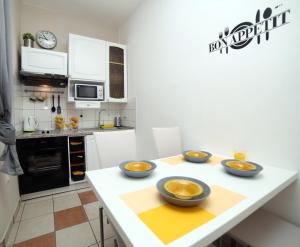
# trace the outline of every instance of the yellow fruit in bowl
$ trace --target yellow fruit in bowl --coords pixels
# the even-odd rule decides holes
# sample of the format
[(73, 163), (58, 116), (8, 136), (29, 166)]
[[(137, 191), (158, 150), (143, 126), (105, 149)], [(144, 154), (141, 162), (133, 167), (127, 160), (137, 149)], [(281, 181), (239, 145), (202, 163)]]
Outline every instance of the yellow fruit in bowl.
[(57, 123), (61, 123), (65, 121), (64, 120), (63, 116), (59, 115), (58, 114), (55, 118), (55, 122)]
[(77, 129), (78, 125), (76, 122), (71, 122), (71, 125), (73, 129)]
[(56, 128), (59, 129), (64, 129), (64, 124), (62, 123), (56, 123)]
[(70, 120), (73, 122), (77, 123), (78, 122), (78, 118), (76, 116), (72, 116)]
[(58, 129), (64, 129), (65, 125), (64, 121), (64, 117), (61, 115), (57, 115), (55, 118), (55, 122), (57, 130)]

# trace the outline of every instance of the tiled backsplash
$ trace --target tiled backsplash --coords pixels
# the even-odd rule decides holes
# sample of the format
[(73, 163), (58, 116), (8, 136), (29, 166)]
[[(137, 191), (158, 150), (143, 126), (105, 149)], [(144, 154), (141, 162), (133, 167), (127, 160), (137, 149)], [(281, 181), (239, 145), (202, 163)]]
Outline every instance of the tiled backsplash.
[[(60, 95), (60, 104), (65, 122), (69, 122), (71, 116), (77, 116), (79, 120), (79, 128), (94, 128), (99, 126), (99, 110), (91, 109), (75, 109), (74, 103), (67, 103), (67, 89), (36, 87), (24, 87), (24, 89), (35, 90), (40, 90), (50, 92), (48, 93), (36, 93), (22, 92), (22, 96), (17, 100), (21, 100), (20, 104), (22, 107), (23, 120), (27, 116), (35, 116), (39, 123), (38, 129), (51, 129), (55, 128), (55, 124), (54, 120), (57, 112), (53, 113), (51, 112), (53, 91), (60, 91), (65, 93)], [(130, 98), (127, 103), (101, 103), (101, 124), (115, 121), (113, 117), (121, 115), (122, 125), (127, 126), (135, 127), (136, 102), (135, 98)], [(33, 102), (29, 98), (35, 95), (35, 97), (48, 95), (48, 100), (44, 102), (37, 101)], [(57, 98), (58, 94), (55, 94), (55, 106), (57, 109)]]
[(12, 80), (12, 123), (17, 131), (18, 131), (22, 129), (23, 117), (22, 94), (22, 88), (23, 88), (22, 84), (20, 84), (17, 78), (19, 77), (15, 76), (14, 80)]

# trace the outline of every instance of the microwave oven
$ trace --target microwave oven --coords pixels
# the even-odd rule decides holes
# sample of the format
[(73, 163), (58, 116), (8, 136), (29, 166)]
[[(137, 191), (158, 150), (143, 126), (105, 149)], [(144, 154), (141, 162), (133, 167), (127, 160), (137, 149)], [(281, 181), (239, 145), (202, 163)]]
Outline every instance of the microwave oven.
[(75, 100), (94, 101), (103, 101), (104, 99), (104, 85), (100, 85), (84, 84), (75, 84)]

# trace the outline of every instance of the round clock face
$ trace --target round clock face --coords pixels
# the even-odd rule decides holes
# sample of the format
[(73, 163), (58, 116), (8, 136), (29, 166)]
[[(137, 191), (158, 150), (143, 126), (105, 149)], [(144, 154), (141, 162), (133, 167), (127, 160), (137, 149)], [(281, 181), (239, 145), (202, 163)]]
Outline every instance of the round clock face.
[(52, 49), (57, 46), (57, 41), (56, 37), (52, 32), (48, 31), (38, 31), (36, 35), (36, 39), (39, 46), (46, 49)]

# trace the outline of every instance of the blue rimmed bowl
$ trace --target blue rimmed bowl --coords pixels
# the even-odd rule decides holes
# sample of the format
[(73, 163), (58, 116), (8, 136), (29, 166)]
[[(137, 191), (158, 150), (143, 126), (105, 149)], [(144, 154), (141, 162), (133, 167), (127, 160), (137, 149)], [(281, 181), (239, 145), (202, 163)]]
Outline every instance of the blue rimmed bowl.
[[(209, 186), (203, 182), (199, 180), (193, 178), (181, 176), (170, 176), (172, 177), (167, 177), (162, 179), (157, 182), (156, 186), (161, 196), (168, 202), (175, 205), (183, 207), (191, 207), (196, 206), (199, 204), (209, 196), (211, 191)], [(173, 194), (169, 193), (165, 188), (165, 184), (172, 180), (185, 180), (190, 181), (194, 183), (196, 183), (202, 188), (202, 192), (201, 194), (188, 199), (182, 199), (177, 197)]]
[(156, 164), (150, 161), (141, 161), (129, 160), (131, 161), (126, 161), (121, 163), (119, 166), (119, 167), (124, 174), (130, 177), (137, 178), (141, 178), (149, 176), (154, 170), (157, 167)]
[[(241, 161), (233, 159), (230, 159), (221, 161), (221, 162), (226, 172), (236, 176), (245, 177), (253, 177), (260, 173), (263, 169), (264, 168), (260, 165), (253, 162), (247, 161)], [(235, 165), (233, 164), (236, 163)]]
[(188, 150), (183, 152), (184, 159), (190, 162), (197, 163), (204, 163), (208, 161), (212, 155), (211, 153), (204, 151)]

